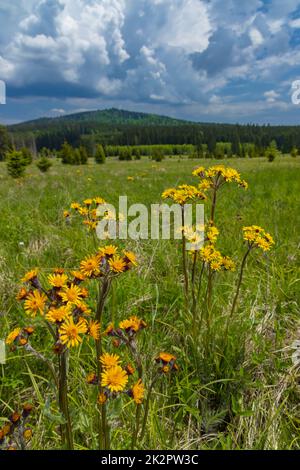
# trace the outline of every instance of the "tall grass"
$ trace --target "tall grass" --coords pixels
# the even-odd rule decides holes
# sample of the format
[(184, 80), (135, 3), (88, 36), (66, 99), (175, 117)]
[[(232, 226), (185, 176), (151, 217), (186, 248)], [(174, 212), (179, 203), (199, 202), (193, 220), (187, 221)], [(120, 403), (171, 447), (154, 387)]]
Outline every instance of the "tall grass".
[[(224, 252), (238, 261), (243, 253), (241, 226), (254, 223), (262, 226), (275, 237), (276, 245), (270, 255), (250, 257), (244, 274), (242, 291), (228, 334), (228, 344), (224, 350), (224, 333), (229, 308), (228, 301), (234, 294), (236, 277), (234, 273), (221, 274), (215, 286), (211, 309), (211, 340), (209, 349), (205, 347), (205, 326), (200, 330), (196, 341), (193, 333), (193, 319), (187, 317), (184, 301), (180, 246), (171, 241), (126, 242), (126, 247), (131, 249), (139, 256), (139, 268), (118, 281), (105, 306), (103, 315), (108, 319), (113, 314), (117, 321), (135, 312), (147, 321), (149, 328), (142, 338), (141, 350), (144, 369), (150, 369), (153, 359), (153, 351), (167, 350), (176, 355), (180, 369), (169, 381), (160, 380), (155, 390), (155, 399), (150, 402), (147, 427), (142, 439), (136, 443), (138, 448), (175, 449), (300, 449), (298, 370), (292, 363), (292, 342), (299, 337), (299, 161), (285, 156), (272, 163), (260, 160), (231, 160), (229, 164), (240, 171), (249, 184), (249, 192), (237, 191), (231, 187), (225, 187), (216, 211), (217, 225), (222, 227)], [(0, 165), (0, 336), (4, 337), (23, 317), (21, 307), (15, 300), (19, 280), (25, 271), (38, 265), (46, 273), (56, 266), (76, 267), (81, 259), (94, 250), (93, 241), (75, 219), (71, 225), (66, 225), (61, 213), (72, 201), (100, 195), (116, 205), (119, 195), (127, 195), (129, 204), (140, 202), (148, 204), (159, 202), (163, 189), (185, 182), (195, 184), (191, 171), (197, 165), (214, 163), (187, 159), (167, 160), (155, 165), (147, 160), (123, 163), (110, 159), (101, 167), (91, 164), (79, 169), (55, 164), (48, 174), (41, 175), (32, 165), (25, 179), (15, 182), (6, 176), (4, 164)], [(33, 356), (23, 356), (20, 350), (8, 355), (6, 364), (0, 367), (0, 424), (19, 403), (32, 398), (35, 404), (33, 437), (30, 446), (34, 449), (60, 448), (59, 424), (60, 416), (51, 399), (54, 393), (49, 384), (44, 366)], [(73, 350), (70, 359), (70, 390), (69, 399), (72, 415), (75, 449), (97, 449), (97, 436), (92, 416), (96, 416), (96, 392), (82, 380), (87, 369), (95, 367), (93, 350)], [(111, 444), (113, 448), (130, 448), (132, 431), (127, 424), (135, 409), (115, 401), (111, 410)], [(48, 348), (41, 334), (35, 340), (42, 354)]]

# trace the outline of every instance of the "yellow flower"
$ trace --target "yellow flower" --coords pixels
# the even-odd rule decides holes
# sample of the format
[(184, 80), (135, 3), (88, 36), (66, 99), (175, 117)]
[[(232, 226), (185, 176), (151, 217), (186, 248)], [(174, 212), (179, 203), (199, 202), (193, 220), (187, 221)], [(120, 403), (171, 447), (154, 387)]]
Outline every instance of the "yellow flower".
[(83, 216), (87, 216), (88, 214), (88, 209), (85, 207), (80, 207), (78, 210), (79, 214)]
[(48, 276), (48, 281), (50, 285), (56, 288), (61, 288), (65, 286), (68, 280), (68, 276), (65, 274), (52, 274)]
[(124, 272), (126, 268), (126, 264), (123, 258), (122, 258), (118, 256), (114, 256), (114, 257), (108, 260), (110, 267), (113, 272), (118, 273)]
[(230, 257), (224, 256), (222, 261), (223, 267), (226, 271), (235, 271), (235, 265), (234, 261), (229, 258)]
[(70, 217), (70, 215), (69, 211), (65, 210), (63, 213), (63, 217), (66, 218)]
[(195, 176), (204, 176), (205, 174), (205, 169), (202, 165), (201, 167), (199, 167), (192, 172), (192, 175)]
[(54, 274), (64, 274), (65, 270), (64, 272), (64, 268), (54, 268), (53, 270)]
[(91, 314), (91, 310), (83, 301), (76, 303), (76, 310), (80, 312), (82, 314), (88, 316)]
[(86, 198), (83, 202), (85, 205), (90, 206), (92, 204), (93, 200), (89, 198), (87, 200)]
[(157, 360), (161, 360), (163, 362), (168, 364), (169, 363), (176, 360), (176, 357), (173, 355), (169, 353), (161, 352), (156, 359)]
[(208, 240), (212, 243), (216, 242), (217, 238), (219, 234), (219, 230), (215, 227), (216, 226), (210, 225), (207, 230), (207, 231), (206, 235)]
[(97, 276), (100, 274), (99, 263), (99, 258), (97, 255), (84, 259), (86, 260), (81, 261), (80, 265), (80, 269), (83, 274), (87, 277)]
[(30, 428), (26, 428), (23, 432), (23, 436), (26, 441), (30, 440), (32, 436), (32, 430)]
[(81, 281), (81, 282), (85, 280), (85, 275), (79, 271), (72, 271), (71, 273), (73, 277), (74, 277), (76, 281)]
[(110, 391), (114, 392), (118, 392), (123, 390), (125, 387), (128, 381), (128, 376), (125, 370), (124, 370), (119, 366), (117, 365), (106, 369), (101, 375), (101, 384), (103, 387), (107, 387)]
[(5, 344), (11, 344), (17, 339), (20, 334), (22, 330), (22, 329), (18, 327), (19, 328), (15, 328), (12, 332), (11, 331), (8, 335), (5, 342), (7, 343)]
[(80, 205), (79, 203), (75, 202), (74, 201), (71, 205), (71, 208), (75, 210), (79, 210), (81, 206)]
[(28, 282), (29, 282), (33, 280), (37, 277), (38, 273), (38, 269), (34, 269), (26, 273), (24, 277), (20, 280), (25, 283)]
[(133, 367), (130, 363), (126, 365), (125, 369), (128, 375), (133, 375), (135, 371), (134, 367)]
[(99, 197), (95, 197), (97, 198), (94, 198), (94, 202), (98, 205), (105, 204), (106, 202), (103, 198)]
[(162, 193), (162, 199), (170, 198), (176, 203), (183, 205), (190, 201), (197, 199), (201, 199), (203, 200), (207, 198), (204, 193), (194, 186), (185, 184), (179, 186), (176, 188), (170, 188), (166, 190)]
[(272, 246), (275, 242), (271, 235), (264, 230), (264, 229), (259, 226), (254, 225), (252, 226), (243, 227), (244, 237), (245, 240), (248, 241), (250, 247), (258, 247), (262, 249), (264, 251), (269, 251)]
[(102, 256), (108, 255), (106, 256), (112, 256), (116, 254), (118, 250), (118, 248), (116, 246), (112, 245), (108, 245), (102, 248), (100, 246), (99, 253)]
[(116, 354), (103, 353), (100, 358), (100, 361), (102, 365), (105, 369), (116, 366), (120, 364), (120, 357)]
[(25, 288), (21, 288), (16, 297), (17, 300), (19, 301), (23, 300), (27, 297), (28, 293), (26, 289)]
[(127, 331), (131, 330), (135, 332), (137, 332), (141, 329), (146, 327), (147, 326), (145, 322), (141, 319), (140, 319), (136, 316), (132, 316), (128, 319), (126, 319), (120, 322), (119, 325), (120, 328), (125, 330)]
[(81, 302), (82, 298), (82, 293), (81, 289), (77, 286), (73, 284), (69, 286), (64, 288), (59, 294), (63, 301), (72, 304), (76, 305)]
[(137, 266), (137, 263), (135, 254), (133, 252), (124, 250), (123, 253), (124, 253), (125, 261), (132, 264), (132, 265)]
[(60, 323), (66, 319), (70, 314), (70, 307), (68, 306), (62, 306), (58, 308), (51, 308), (47, 314), (46, 315), (46, 319), (51, 322), (54, 323)]
[(114, 331), (114, 325), (113, 323), (109, 323), (109, 324), (103, 334), (106, 335), (112, 335), (112, 334)]
[(91, 320), (88, 325), (88, 333), (93, 339), (98, 340), (100, 337), (100, 323), (96, 321)]
[(44, 309), (47, 298), (45, 294), (37, 290), (34, 291), (29, 293), (25, 301), (24, 306), (26, 313), (34, 317), (39, 311), (42, 315)]
[(79, 335), (86, 333), (87, 329), (86, 321), (81, 320), (80, 319), (78, 323), (74, 323), (73, 317), (68, 317), (64, 322), (59, 329), (60, 339), (63, 345), (64, 343), (68, 348), (72, 347), (77, 346), (82, 342), (82, 337)]
[(94, 372), (90, 372), (90, 374), (89, 372), (86, 378), (86, 382), (89, 384), (96, 384), (98, 380), (97, 376)]
[(133, 398), (136, 404), (141, 404), (143, 400), (145, 391), (145, 388), (140, 378), (137, 383), (133, 385), (132, 390), (131, 388), (130, 394)]
[(107, 397), (105, 393), (101, 392), (100, 394), (99, 392), (98, 399), (98, 403), (101, 405), (105, 404), (107, 400)]

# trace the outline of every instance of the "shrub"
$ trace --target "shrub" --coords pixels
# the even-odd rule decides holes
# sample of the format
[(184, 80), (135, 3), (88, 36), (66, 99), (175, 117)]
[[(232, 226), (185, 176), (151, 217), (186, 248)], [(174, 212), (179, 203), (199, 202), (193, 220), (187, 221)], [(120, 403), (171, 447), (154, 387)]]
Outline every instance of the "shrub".
[(49, 159), (44, 156), (38, 160), (36, 164), (38, 168), (42, 173), (46, 173), (52, 165), (52, 163)]
[(161, 162), (164, 158), (164, 156), (163, 152), (161, 148), (154, 148), (152, 152), (152, 156), (151, 158), (157, 162)]
[(277, 145), (275, 141), (272, 141), (269, 146), (266, 150), (265, 154), (269, 162), (273, 162), (277, 156), (278, 156), (279, 152), (277, 148)]
[(291, 151), (291, 153), (290, 153), (293, 158), (296, 158), (298, 154), (298, 149), (295, 147), (293, 147)]
[(78, 150), (79, 150), (80, 158), (80, 164), (87, 164), (88, 160), (88, 154), (87, 150), (84, 146), (80, 146)]
[(141, 152), (139, 148), (138, 147), (134, 147), (132, 151), (132, 154), (135, 160), (140, 160), (141, 158)]
[(60, 152), (60, 156), (63, 164), (74, 164), (74, 150), (70, 144), (69, 144), (65, 141), (61, 148)]
[(9, 175), (14, 178), (19, 178), (23, 176), (25, 172), (26, 164), (24, 161), (24, 158), (22, 153), (23, 152), (14, 150), (7, 154), (7, 170)]
[(102, 145), (100, 143), (96, 148), (95, 159), (96, 163), (100, 164), (104, 164), (106, 160), (106, 157), (104, 149)]
[(27, 147), (23, 147), (20, 151), (21, 151), (25, 165), (30, 165), (32, 163), (33, 157), (31, 152)]

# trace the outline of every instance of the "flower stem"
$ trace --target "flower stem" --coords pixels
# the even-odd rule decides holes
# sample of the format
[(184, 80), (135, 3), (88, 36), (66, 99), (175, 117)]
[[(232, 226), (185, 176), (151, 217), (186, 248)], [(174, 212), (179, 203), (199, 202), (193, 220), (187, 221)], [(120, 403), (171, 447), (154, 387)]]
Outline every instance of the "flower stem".
[(72, 450), (74, 449), (72, 429), (71, 419), (70, 416), (68, 402), (68, 392), (67, 373), (67, 369), (68, 351), (64, 350), (60, 357), (59, 363), (60, 367), (59, 384), (59, 402), (62, 414), (65, 420), (65, 434), (67, 449)]
[[(184, 228), (182, 230), (182, 261), (183, 265), (184, 283), (184, 288), (186, 304), (187, 306), (188, 297), (189, 283), (187, 267), (186, 248), (186, 240), (184, 232)], [(185, 224), (185, 217), (184, 206), (181, 207), (182, 211), (182, 226), (183, 228)]]
[(250, 244), (243, 258), (240, 269), (238, 281), (236, 291), (232, 305), (230, 313), (227, 320), (226, 328), (224, 337), (225, 339), (225, 344), (226, 346), (228, 335), (229, 325), (232, 318), (234, 314), (236, 308), (239, 295), (240, 289), (242, 283), (244, 270), (245, 268), (247, 258), (251, 250), (252, 246)]
[[(107, 423), (106, 412), (106, 405), (102, 403), (101, 408), (101, 414), (99, 411), (98, 418), (98, 435), (99, 449), (104, 450), (109, 448), (109, 432)], [(99, 291), (98, 302), (96, 312), (96, 321), (101, 324), (104, 307), (109, 291), (111, 282), (107, 275), (99, 284)], [(102, 369), (100, 361), (100, 357), (102, 353), (102, 339), (100, 334), (99, 338), (96, 342), (96, 356), (97, 372), (99, 384), (98, 386), (100, 394), (102, 392), (101, 379), (101, 375)]]

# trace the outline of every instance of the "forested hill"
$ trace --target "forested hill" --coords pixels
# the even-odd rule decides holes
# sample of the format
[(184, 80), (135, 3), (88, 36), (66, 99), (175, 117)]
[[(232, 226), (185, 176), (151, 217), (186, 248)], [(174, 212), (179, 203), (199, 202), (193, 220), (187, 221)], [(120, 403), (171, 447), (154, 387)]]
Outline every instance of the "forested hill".
[(41, 131), (47, 128), (81, 123), (88, 126), (94, 127), (94, 125), (121, 125), (144, 126), (172, 126), (185, 125), (189, 123), (188, 121), (181, 120), (165, 116), (123, 110), (113, 108), (109, 109), (76, 113), (53, 118), (42, 118), (10, 126), (8, 130), (15, 131)]
[(285, 152), (289, 152), (293, 146), (300, 148), (300, 126), (284, 126), (223, 124), (209, 123), (199, 123), (181, 120), (159, 115), (127, 111), (116, 109), (109, 109), (97, 111), (84, 112), (53, 118), (43, 118), (7, 127), (13, 142), (17, 147), (24, 145), (37, 150), (43, 147), (59, 149), (65, 140), (75, 147), (83, 144), (90, 148), (99, 143), (106, 145), (142, 145), (165, 144), (192, 144), (197, 146), (201, 143), (207, 144), (209, 149), (213, 150), (217, 142), (231, 142), (234, 149), (243, 143), (252, 143), (259, 147), (267, 147), (271, 141), (275, 140), (279, 149)]

